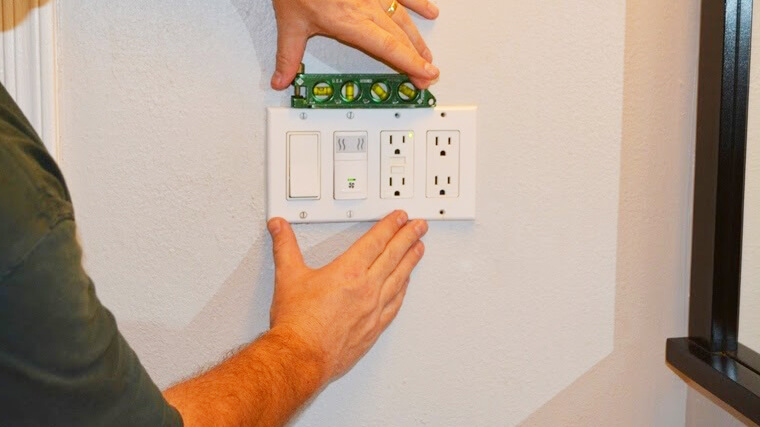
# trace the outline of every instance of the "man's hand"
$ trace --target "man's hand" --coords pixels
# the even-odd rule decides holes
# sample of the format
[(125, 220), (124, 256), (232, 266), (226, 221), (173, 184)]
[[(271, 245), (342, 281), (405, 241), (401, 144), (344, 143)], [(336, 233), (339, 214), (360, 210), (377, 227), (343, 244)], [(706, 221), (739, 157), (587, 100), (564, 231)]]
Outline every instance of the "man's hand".
[(291, 227), (285, 220), (277, 218), (270, 221), (268, 227), (272, 235), (276, 270), (275, 289), (271, 313), (271, 329), (245, 348), (205, 373), (175, 385), (163, 393), (167, 401), (180, 411), (185, 426), (281, 426), (310, 398), (330, 381), (348, 370), (372, 345), (398, 312), (406, 292), (410, 274), (423, 255), (424, 247), (420, 239), (427, 231), (427, 222), (419, 220), (409, 222), (406, 213), (397, 211), (380, 221), (344, 254), (324, 268), (313, 270), (305, 265)]
[(438, 15), (438, 8), (429, 0), (400, 0), (398, 8), (391, 17), (386, 12), (393, 0), (273, 0), (278, 26), (278, 47), (276, 68), (271, 84), (274, 89), (281, 90), (287, 88), (295, 76), (303, 58), (308, 38), (314, 35), (325, 35), (354, 46), (408, 74), (414, 85), (425, 90), (439, 75), (439, 71), (432, 63), (432, 55), (405, 8), (406, 7), (429, 19), (435, 19)]
[(270, 317), (273, 331), (285, 327), (296, 333), (303, 341), (309, 343), (321, 356), (324, 369), (324, 382), (336, 378), (351, 368), (374, 343), (380, 334), (397, 315), (406, 292), (411, 272), (423, 256), (424, 246), (420, 239), (427, 231), (427, 222), (420, 220), (408, 222), (407, 214), (397, 210), (379, 222), (344, 254), (328, 265), (318, 270), (310, 269), (305, 265), (293, 232), (287, 221), (277, 218), (269, 221), (269, 229), (272, 235), (276, 274), (275, 290)]

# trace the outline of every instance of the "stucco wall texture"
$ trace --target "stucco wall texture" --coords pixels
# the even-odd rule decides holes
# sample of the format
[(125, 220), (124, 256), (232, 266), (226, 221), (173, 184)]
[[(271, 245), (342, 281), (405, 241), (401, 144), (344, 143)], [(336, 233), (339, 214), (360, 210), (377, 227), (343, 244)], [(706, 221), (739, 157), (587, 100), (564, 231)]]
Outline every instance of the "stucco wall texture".
[[(698, 1), (464, 1), (441, 0), (441, 18), (435, 23), (419, 21), (443, 75), (433, 90), (441, 104), (479, 105), (478, 220), (470, 223), (434, 223), (426, 240), (428, 252), (413, 278), (403, 311), (370, 353), (351, 372), (328, 387), (293, 423), (299, 426), (685, 425), (687, 386), (664, 364), (664, 338), (685, 335), (698, 38)], [(61, 159), (74, 199), (88, 269), (105, 304), (112, 309), (123, 332), (162, 388), (211, 364), (267, 329), (273, 275), (269, 239), (265, 229), (265, 106), (287, 105), (289, 95), (268, 89), (276, 42), (273, 12), (267, 0), (157, 2), (153, 1), (58, 1)], [(369, 224), (301, 225), (296, 230), (309, 264), (317, 267), (330, 261), (368, 228)], [(351, 48), (318, 37), (310, 42), (305, 62), (310, 71), (380, 72), (388, 69)]]

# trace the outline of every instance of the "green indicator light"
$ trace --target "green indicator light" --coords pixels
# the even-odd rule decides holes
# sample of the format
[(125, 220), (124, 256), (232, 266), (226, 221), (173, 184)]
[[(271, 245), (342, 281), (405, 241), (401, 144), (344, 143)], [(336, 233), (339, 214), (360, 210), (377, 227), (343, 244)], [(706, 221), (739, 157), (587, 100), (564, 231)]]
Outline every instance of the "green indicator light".
[(353, 178), (351, 178), (347, 180), (350, 182), (353, 182), (357, 180)]

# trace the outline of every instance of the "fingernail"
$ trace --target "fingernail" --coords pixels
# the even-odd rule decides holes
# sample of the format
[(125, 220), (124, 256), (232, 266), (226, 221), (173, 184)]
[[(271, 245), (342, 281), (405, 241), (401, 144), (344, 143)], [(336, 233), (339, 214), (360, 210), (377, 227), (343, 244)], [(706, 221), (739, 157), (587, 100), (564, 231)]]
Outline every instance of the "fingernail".
[(431, 77), (435, 77), (439, 75), (439, 69), (430, 63), (426, 63), (425, 66), (425, 70), (428, 74)]
[(415, 230), (418, 235), (422, 236), (426, 233), (427, 229), (427, 225), (425, 221), (421, 220), (419, 220), (415, 226)]
[(429, 12), (433, 15), (437, 15), (439, 12), (439, 8), (432, 2), (428, 2), (428, 8)]
[(279, 221), (274, 220), (276, 221), (270, 221), (268, 225), (269, 230), (271, 235), (275, 236), (280, 232), (281, 228)]
[(272, 85), (278, 88), (280, 88), (282, 84), (282, 74), (278, 71), (276, 71), (273, 76), (272, 81)]
[(422, 256), (424, 253), (424, 245), (420, 243), (418, 243), (415, 248), (415, 252), (420, 256)]
[(399, 226), (402, 226), (407, 223), (408, 219), (408, 218), (407, 214), (403, 211), (401, 211), (397, 218), (397, 222)]

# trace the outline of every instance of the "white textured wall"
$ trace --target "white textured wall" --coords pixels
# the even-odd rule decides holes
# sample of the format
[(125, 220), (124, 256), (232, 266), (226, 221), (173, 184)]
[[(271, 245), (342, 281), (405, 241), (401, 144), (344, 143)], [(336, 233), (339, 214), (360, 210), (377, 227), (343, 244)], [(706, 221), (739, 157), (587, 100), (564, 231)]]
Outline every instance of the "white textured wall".
[[(664, 338), (685, 335), (690, 198), (697, 46), (697, 2), (497, 1), (466, 2), (441, 0), (442, 17), (435, 23), (420, 23), (444, 76), (433, 89), (441, 104), (479, 104), (478, 220), (474, 223), (433, 224), (426, 240), (428, 252), (414, 279), (401, 315), (358, 367), (318, 397), (296, 422), (302, 426), (473, 425), (679, 425), (685, 422), (686, 386), (664, 364)], [(155, 2), (149, 1), (60, 0), (58, 7), (62, 163), (72, 191), (88, 267), (103, 301), (114, 311), (122, 329), (155, 380), (163, 387), (219, 359), (227, 350), (250, 340), (266, 328), (272, 281), (270, 246), (264, 226), (264, 106), (287, 104), (287, 95), (268, 90), (276, 40), (272, 12), (267, 0)], [(369, 227), (365, 225), (302, 225), (296, 229), (309, 262), (316, 267), (329, 261)], [(324, 39), (314, 39), (305, 62), (311, 71), (382, 71), (386, 68), (346, 47)]]

